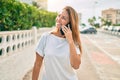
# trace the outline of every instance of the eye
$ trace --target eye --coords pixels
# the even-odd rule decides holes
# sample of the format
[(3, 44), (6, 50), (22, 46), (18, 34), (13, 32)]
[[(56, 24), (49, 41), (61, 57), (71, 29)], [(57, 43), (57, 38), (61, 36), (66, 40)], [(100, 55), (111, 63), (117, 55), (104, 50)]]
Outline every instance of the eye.
[(62, 19), (67, 20), (65, 16), (63, 16)]

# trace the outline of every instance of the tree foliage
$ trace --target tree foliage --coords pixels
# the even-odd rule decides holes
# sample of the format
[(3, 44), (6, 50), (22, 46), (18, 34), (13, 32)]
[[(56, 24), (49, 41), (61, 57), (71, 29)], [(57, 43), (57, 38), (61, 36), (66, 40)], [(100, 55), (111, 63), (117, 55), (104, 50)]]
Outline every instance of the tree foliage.
[(97, 20), (95, 16), (93, 16), (93, 17), (88, 19), (89, 24), (94, 27), (99, 28), (100, 27), (100, 23), (97, 23), (96, 20)]
[(46, 10), (40, 10), (34, 6), (28, 5), (29, 4), (19, 2), (15, 0), (0, 0), (0, 31), (16, 30), (20, 29), (21, 30), (29, 29), (33, 27), (31, 26), (36, 26), (37, 28), (42, 27), (52, 27), (55, 23), (55, 19), (57, 15), (57, 13), (45, 11)]
[(103, 19), (105, 18), (99, 17), (100, 20), (101, 18), (102, 26), (111, 26), (112, 24), (112, 22), (108, 20)]

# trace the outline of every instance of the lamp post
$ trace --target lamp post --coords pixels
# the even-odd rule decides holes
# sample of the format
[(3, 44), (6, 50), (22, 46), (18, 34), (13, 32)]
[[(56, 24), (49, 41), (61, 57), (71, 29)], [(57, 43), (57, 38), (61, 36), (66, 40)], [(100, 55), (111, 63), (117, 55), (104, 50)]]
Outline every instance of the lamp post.
[(92, 15), (96, 17), (96, 7), (98, 6), (95, 6), (99, 3), (96, 1), (95, 0), (93, 6), (94, 12), (93, 14), (95, 15)]

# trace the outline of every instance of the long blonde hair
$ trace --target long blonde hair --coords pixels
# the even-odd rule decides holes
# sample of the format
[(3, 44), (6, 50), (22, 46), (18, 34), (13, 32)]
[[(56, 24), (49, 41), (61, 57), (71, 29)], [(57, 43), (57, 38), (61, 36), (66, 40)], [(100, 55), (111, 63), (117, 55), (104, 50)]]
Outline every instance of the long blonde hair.
[(74, 42), (79, 48), (81, 53), (82, 53), (82, 49), (80, 37), (79, 26), (78, 28), (79, 24), (78, 13), (71, 7), (70, 6), (66, 6), (66, 7), (62, 9), (65, 10), (68, 12), (69, 17), (70, 21), (69, 19), (70, 22), (69, 22), (71, 26), (72, 30), (72, 34)]

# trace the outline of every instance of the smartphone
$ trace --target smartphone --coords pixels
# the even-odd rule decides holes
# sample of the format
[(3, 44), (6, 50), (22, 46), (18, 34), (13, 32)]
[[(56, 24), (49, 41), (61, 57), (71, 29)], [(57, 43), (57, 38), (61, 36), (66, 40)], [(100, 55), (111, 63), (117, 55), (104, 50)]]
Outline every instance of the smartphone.
[[(68, 22), (68, 24), (64, 26), (69, 27), (70, 27), (70, 28), (72, 31), (71, 26)], [(64, 35), (64, 32), (62, 30), (62, 26), (60, 29), (61, 34)]]

